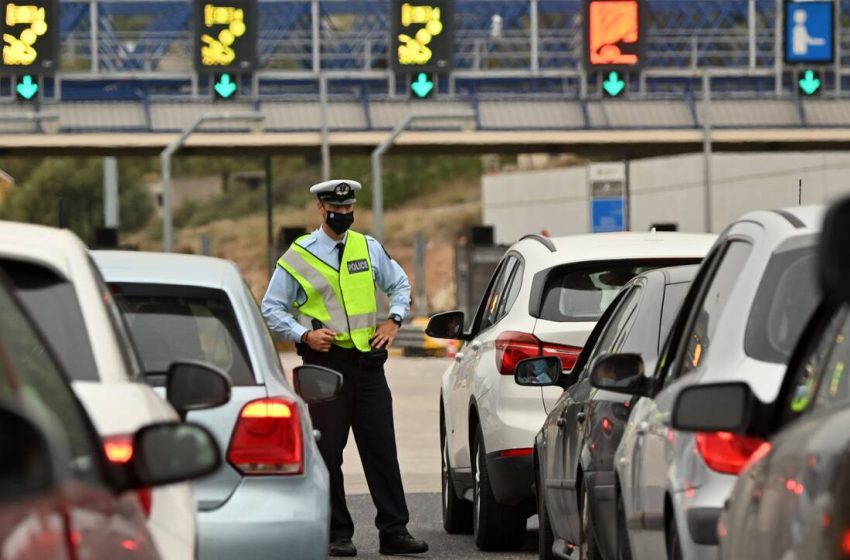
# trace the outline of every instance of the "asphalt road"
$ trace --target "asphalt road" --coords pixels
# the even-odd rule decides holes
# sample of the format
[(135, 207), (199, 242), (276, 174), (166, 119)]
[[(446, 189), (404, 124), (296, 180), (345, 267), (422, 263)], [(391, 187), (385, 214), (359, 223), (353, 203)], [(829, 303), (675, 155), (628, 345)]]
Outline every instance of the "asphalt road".
[[(487, 558), (502, 559), (527, 559), (536, 557), (537, 526), (536, 518), (530, 519), (525, 551), (505, 553), (481, 553), (475, 546), (471, 535), (447, 535), (442, 528), (440, 493), (439, 402), (441, 376), (449, 364), (449, 359), (393, 357), (386, 365), (386, 373), (392, 392), (399, 460), (411, 515), (409, 529), (415, 537), (425, 539), (429, 544), (431, 551), (421, 557), (438, 560)], [(349, 505), (356, 527), (354, 541), (359, 551), (358, 558), (372, 559), (385, 558), (378, 554), (378, 536), (374, 524), (375, 510), (370, 498), (353, 437), (345, 451), (343, 468)], [(295, 354), (282, 354), (282, 362), (288, 370), (301, 362)]]

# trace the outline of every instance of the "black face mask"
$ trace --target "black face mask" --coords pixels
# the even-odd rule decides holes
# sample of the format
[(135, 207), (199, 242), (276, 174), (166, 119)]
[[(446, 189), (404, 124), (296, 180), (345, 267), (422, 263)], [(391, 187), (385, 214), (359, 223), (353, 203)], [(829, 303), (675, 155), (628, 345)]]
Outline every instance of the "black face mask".
[(346, 232), (352, 225), (354, 221), (354, 211), (346, 214), (335, 212), (328, 212), (326, 220), (326, 224), (337, 234), (340, 235)]

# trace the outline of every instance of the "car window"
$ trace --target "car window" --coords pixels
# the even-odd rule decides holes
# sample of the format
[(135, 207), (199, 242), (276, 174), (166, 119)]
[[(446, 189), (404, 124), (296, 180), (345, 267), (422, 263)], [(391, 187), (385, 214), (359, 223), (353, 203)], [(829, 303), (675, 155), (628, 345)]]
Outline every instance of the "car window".
[(4, 370), (4, 377), (11, 379), (18, 387), (22, 398), (43, 418), (56, 418), (60, 424), (56, 428), (63, 430), (66, 442), (69, 448), (71, 463), (68, 468), (75, 478), (96, 484), (101, 479), (96, 442), (82, 407), (76, 399), (68, 382), (39, 335), (16, 305), (6, 289), (0, 289), (0, 369)]
[(842, 335), (841, 330), (848, 316), (847, 308), (838, 310), (829, 317), (823, 329), (815, 330), (816, 333), (808, 343), (805, 352), (805, 359), (796, 367), (795, 376), (789, 397), (790, 401), (782, 412), (785, 422), (807, 410), (814, 398), (818, 379), (824, 366), (831, 354), (833, 346)]
[(745, 352), (752, 358), (779, 364), (786, 364), (796, 342), (820, 299), (816, 274), (816, 245), (778, 252), (771, 257), (759, 286), (748, 321), (744, 344)]
[(824, 354), (823, 364), (814, 403), (814, 410), (826, 409), (841, 405), (850, 404), (850, 350), (850, 316), (845, 312), (841, 313), (844, 319), (837, 317), (833, 324), (834, 328), (824, 336), (824, 342), (829, 344), (829, 348)]
[(686, 336), (687, 343), (680, 370), (678, 375), (684, 375), (698, 368), (711, 348), (711, 343), (717, 328), (719, 319), (740, 276), (741, 270), (752, 251), (752, 247), (749, 243), (742, 241), (732, 241), (727, 247), (710, 281), (707, 289), (702, 296), (702, 300), (696, 308), (696, 316)]
[(478, 331), (484, 331), (496, 323), (498, 319), (498, 310), (502, 299), (506, 296), (505, 287), (510, 276), (513, 271), (517, 261), (515, 257), (509, 256), (501, 269), (492, 289), (489, 293), (484, 309), (480, 325)]
[(584, 263), (559, 267), (550, 271), (544, 286), (539, 318), (549, 321), (562, 322), (596, 322), (623, 287), (635, 276), (646, 271), (667, 266), (675, 266), (698, 263), (700, 259), (651, 259), (643, 261)]
[(511, 309), (519, 293), (521, 287), (524, 268), (522, 261), (517, 260), (517, 263), (513, 270), (506, 289), (506, 294), (499, 309), (497, 321), (502, 319)]
[(89, 381), (96, 381), (100, 380), (88, 333), (74, 286), (70, 282), (44, 267), (20, 261), (2, 260), (0, 264), (12, 282), (15, 290), (25, 308), (49, 341), (57, 355), (60, 356), (65, 370), (72, 380)]
[(666, 285), (663, 300), (659, 336), (658, 347), (659, 353), (664, 341), (668, 335), (689, 289), (691, 282), (680, 282)]
[(155, 384), (164, 380), (164, 376), (173, 362), (183, 360), (197, 360), (216, 366), (228, 374), (233, 385), (252, 385), (256, 384), (243, 336), (227, 294), (221, 290), (187, 286), (170, 286), (158, 284), (126, 283), (114, 283), (113, 290), (117, 301), (125, 317), (149, 378)]
[(601, 335), (590, 356), (587, 363), (591, 365), (598, 356), (610, 353), (617, 353), (633, 324), (636, 317), (642, 291), (639, 286), (634, 286), (622, 299), (617, 309), (611, 317), (604, 331)]

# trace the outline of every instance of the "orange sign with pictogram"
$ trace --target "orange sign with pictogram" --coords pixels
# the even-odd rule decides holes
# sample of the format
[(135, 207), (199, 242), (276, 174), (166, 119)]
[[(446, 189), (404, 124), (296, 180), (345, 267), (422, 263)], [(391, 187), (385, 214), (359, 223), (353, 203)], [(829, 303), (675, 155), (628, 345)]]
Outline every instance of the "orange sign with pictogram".
[(585, 0), (584, 8), (585, 32), (585, 63), (588, 68), (597, 69), (621, 69), (626, 70), (640, 66), (642, 60), (644, 32), (641, 23), (641, 8), (639, 0)]

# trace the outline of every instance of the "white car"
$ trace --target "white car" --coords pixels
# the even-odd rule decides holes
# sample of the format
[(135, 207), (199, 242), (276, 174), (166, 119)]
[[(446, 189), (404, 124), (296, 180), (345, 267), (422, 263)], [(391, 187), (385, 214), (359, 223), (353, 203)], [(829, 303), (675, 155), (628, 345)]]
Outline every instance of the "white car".
[[(12, 280), (16, 292), (71, 377), (73, 389), (82, 402), (104, 441), (107, 457), (116, 462), (128, 461), (132, 453), (132, 434), (145, 425), (179, 420), (175, 409), (145, 383), (145, 376), (120, 313), (81, 240), (70, 231), (20, 223), (0, 222), (0, 267)], [(196, 554), (197, 527), (194, 498), (189, 483), (180, 483), (139, 492), (139, 498), (148, 520), (148, 527), (162, 560), (192, 560)]]
[(519, 360), (544, 354), (561, 357), (565, 371), (571, 369), (593, 326), (622, 286), (638, 273), (653, 268), (698, 263), (710, 248), (716, 236), (699, 234), (653, 233), (616, 233), (550, 238), (527, 236), (509, 248), (496, 270), (467, 331), (463, 332), (463, 312), (451, 312), (432, 317), (427, 333), (434, 337), (459, 339), (467, 341), (443, 376), (440, 403), (440, 429), (443, 452), (443, 526), (449, 533), (474, 532), (476, 545), (484, 550), (511, 549), (522, 545), (527, 518), (535, 512), (534, 494), (533, 447), (535, 436), (561, 392), (558, 388), (525, 388), (514, 383), (514, 369)]

